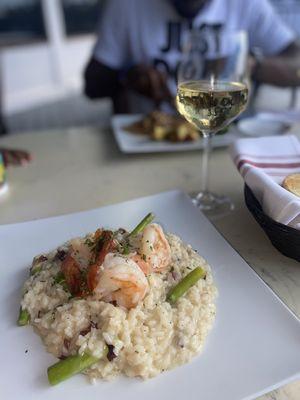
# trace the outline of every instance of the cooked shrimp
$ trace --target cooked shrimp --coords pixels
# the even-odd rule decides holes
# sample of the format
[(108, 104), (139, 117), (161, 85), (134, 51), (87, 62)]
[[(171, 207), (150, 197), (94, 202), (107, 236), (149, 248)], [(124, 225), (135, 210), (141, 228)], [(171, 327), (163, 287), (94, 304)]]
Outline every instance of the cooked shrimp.
[(82, 278), (82, 274), (81, 273), (80, 268), (76, 260), (69, 254), (68, 254), (63, 261), (61, 267), (62, 272), (64, 276), (68, 287), (72, 295), (79, 296), (81, 295)]
[(100, 265), (102, 264), (105, 257), (107, 253), (114, 251), (117, 245), (113, 237), (113, 232), (111, 231), (98, 229), (91, 237), (85, 240), (81, 238), (75, 238), (70, 241), (70, 253), (80, 266), (86, 268), (90, 264), (95, 262)]
[(143, 259), (139, 254), (135, 253), (131, 254), (130, 253), (129, 258), (130, 258), (137, 264), (144, 273), (146, 275), (150, 274), (152, 272), (152, 268), (150, 264)]
[(97, 239), (98, 243), (96, 250), (96, 253), (94, 259), (88, 269), (87, 276), (87, 286), (92, 293), (97, 285), (97, 278), (100, 267), (103, 263), (105, 258), (108, 253), (112, 253), (116, 249), (117, 245), (113, 237), (113, 232), (109, 231), (102, 231), (96, 230), (95, 237), (98, 232)]
[(84, 267), (85, 267), (89, 264), (93, 254), (91, 247), (86, 244), (85, 240), (84, 240), (80, 238), (75, 238), (70, 241), (70, 253), (75, 260), (76, 260), (78, 264)]
[(128, 257), (118, 255), (114, 253), (108, 253), (105, 257), (103, 265), (99, 267), (96, 274), (93, 270), (94, 279), (98, 280), (94, 290), (94, 294), (97, 298), (107, 302), (115, 301), (118, 305), (129, 309), (136, 306), (145, 296), (149, 287), (147, 279), (137, 263)]
[(168, 242), (160, 225), (154, 223), (146, 226), (143, 231), (139, 251), (144, 259), (151, 267), (154, 272), (161, 271), (165, 269), (169, 265), (171, 261), (171, 250)]
[(114, 232), (106, 230), (108, 231), (102, 231), (102, 232), (98, 239), (98, 249), (96, 249), (96, 260), (95, 260), (98, 265), (102, 264), (107, 254), (112, 252), (116, 249), (117, 245), (117, 244), (113, 237), (113, 233)]

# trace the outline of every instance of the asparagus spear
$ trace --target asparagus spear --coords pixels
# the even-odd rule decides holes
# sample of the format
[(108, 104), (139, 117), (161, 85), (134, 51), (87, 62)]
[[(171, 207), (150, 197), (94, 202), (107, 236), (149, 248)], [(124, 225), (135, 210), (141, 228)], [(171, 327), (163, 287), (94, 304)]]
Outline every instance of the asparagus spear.
[(155, 217), (156, 216), (152, 213), (148, 213), (141, 222), (135, 227), (131, 233), (129, 233), (128, 237), (133, 237), (135, 236), (143, 230), (146, 226), (147, 225), (152, 222)]
[(196, 267), (196, 268), (185, 276), (176, 286), (171, 289), (167, 295), (167, 301), (172, 304), (173, 304), (191, 287), (198, 282), (198, 280), (205, 277), (206, 275), (206, 271), (200, 267)]
[[(51, 385), (56, 385), (63, 381), (68, 379), (74, 375), (79, 373), (94, 364), (100, 360), (100, 358), (91, 355), (87, 353), (83, 353), (82, 355), (79, 354), (67, 357), (66, 359), (58, 361), (58, 362), (48, 368), (47, 372), (48, 376), (48, 380)], [(106, 347), (103, 350), (103, 357), (107, 350)]]
[(19, 326), (24, 326), (28, 324), (30, 320), (30, 316), (29, 312), (25, 309), (22, 309), (20, 306), (19, 318), (18, 316), (18, 321), (17, 321)]

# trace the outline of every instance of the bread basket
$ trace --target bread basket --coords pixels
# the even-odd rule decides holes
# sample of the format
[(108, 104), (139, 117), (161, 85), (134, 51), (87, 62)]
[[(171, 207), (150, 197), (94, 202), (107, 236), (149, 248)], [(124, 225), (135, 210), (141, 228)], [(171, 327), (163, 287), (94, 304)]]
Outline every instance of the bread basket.
[(300, 231), (277, 222), (264, 213), (260, 204), (249, 187), (245, 184), (244, 191), (245, 202), (247, 207), (255, 219), (261, 227), (265, 232), (269, 238), (274, 247), (278, 250), (284, 255), (294, 259), (300, 262)]

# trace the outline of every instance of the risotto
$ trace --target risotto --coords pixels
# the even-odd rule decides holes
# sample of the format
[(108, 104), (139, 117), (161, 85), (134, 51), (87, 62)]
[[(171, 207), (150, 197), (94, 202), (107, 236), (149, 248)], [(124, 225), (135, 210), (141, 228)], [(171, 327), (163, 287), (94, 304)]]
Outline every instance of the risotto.
[[(217, 291), (214, 285), (210, 267), (202, 257), (189, 245), (184, 244), (178, 236), (164, 233), (158, 224), (139, 225), (137, 230), (130, 233), (122, 229), (113, 232), (101, 229), (82, 238), (73, 239), (51, 252), (34, 258), (29, 279), (25, 282), (19, 320), (20, 325), (30, 323), (41, 338), (47, 350), (61, 360), (56, 365), (65, 364), (64, 372), (55, 372), (62, 375), (65, 371), (67, 363), (75, 363), (79, 356), (81, 360), (81, 366), (73, 369), (69, 375), (79, 372), (84, 372), (92, 382), (99, 378), (110, 379), (122, 373), (130, 377), (151, 378), (164, 371), (188, 362), (202, 350), (207, 335), (214, 321), (216, 310), (214, 301)], [(189, 280), (196, 270), (201, 271), (201, 277), (189, 284)], [(70, 376), (62, 377), (50, 383), (54, 384)], [(176, 297), (170, 301), (170, 292)]]

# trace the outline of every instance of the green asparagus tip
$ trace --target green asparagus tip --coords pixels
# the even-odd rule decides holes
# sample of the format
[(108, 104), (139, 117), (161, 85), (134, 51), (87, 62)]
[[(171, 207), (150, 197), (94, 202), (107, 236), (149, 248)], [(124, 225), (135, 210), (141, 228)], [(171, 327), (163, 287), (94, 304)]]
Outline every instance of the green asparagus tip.
[[(66, 359), (58, 361), (58, 362), (51, 366), (47, 370), (48, 380), (51, 385), (56, 385), (60, 383), (83, 371), (100, 360), (100, 358), (91, 355), (87, 353), (83, 353), (82, 355), (79, 354), (67, 357)], [(107, 353), (106, 345), (103, 350), (103, 354), (101, 358)]]
[(17, 321), (19, 326), (24, 326), (28, 324), (29, 324), (30, 320), (30, 316), (29, 312), (25, 309), (22, 309), (20, 306), (19, 318), (18, 316), (18, 321)]
[(174, 304), (183, 294), (187, 292), (189, 288), (190, 288), (198, 282), (198, 281), (206, 276), (206, 271), (200, 267), (196, 267), (196, 268), (185, 276), (176, 286), (171, 289), (167, 295), (166, 299), (169, 303)]
[(152, 213), (148, 213), (139, 224), (135, 227), (131, 233), (129, 233), (128, 237), (133, 237), (135, 236), (143, 230), (148, 224), (152, 222), (155, 217), (156, 216)]

